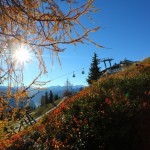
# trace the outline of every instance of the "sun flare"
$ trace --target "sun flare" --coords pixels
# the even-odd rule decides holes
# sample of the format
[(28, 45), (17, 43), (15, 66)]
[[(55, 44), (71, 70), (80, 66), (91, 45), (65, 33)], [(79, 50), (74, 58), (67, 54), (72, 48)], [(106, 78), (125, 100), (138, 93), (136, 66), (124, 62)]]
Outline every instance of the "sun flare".
[(17, 62), (18, 63), (23, 64), (27, 62), (31, 59), (31, 56), (29, 50), (28, 51), (25, 47), (21, 46), (21, 48), (17, 50), (16, 51), (14, 55), (14, 57)]

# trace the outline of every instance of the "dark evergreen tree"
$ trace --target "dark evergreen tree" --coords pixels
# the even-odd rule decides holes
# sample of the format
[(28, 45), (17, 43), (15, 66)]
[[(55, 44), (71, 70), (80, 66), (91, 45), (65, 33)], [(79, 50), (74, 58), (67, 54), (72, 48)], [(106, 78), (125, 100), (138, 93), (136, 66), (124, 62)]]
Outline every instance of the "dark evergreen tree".
[(49, 103), (52, 103), (54, 99), (54, 96), (52, 91), (50, 89), (49, 101)]
[(82, 85), (81, 88), (78, 90), (80, 91), (84, 90), (83, 89)]
[(48, 92), (46, 90), (45, 95), (45, 103), (48, 104), (49, 103)]
[(54, 100), (58, 100), (59, 98), (58, 94), (56, 94), (55, 93)]
[(46, 96), (41, 96), (41, 106), (44, 106), (46, 104), (45, 97)]
[(98, 80), (100, 76), (100, 68), (98, 67), (99, 63), (99, 58), (98, 60), (97, 55), (98, 54), (94, 53), (94, 56), (93, 56), (91, 65), (89, 70), (89, 74), (87, 80), (87, 81), (89, 85), (93, 83), (91, 82)]

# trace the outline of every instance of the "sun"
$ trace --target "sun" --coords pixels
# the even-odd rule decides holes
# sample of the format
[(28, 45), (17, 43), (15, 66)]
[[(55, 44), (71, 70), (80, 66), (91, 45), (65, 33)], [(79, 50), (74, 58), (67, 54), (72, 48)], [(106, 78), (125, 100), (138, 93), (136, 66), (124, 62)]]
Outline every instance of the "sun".
[(14, 54), (14, 58), (17, 63), (23, 65), (25, 63), (29, 62), (31, 60), (31, 56), (29, 50), (28, 50), (23, 46), (21, 46), (21, 48), (16, 50)]

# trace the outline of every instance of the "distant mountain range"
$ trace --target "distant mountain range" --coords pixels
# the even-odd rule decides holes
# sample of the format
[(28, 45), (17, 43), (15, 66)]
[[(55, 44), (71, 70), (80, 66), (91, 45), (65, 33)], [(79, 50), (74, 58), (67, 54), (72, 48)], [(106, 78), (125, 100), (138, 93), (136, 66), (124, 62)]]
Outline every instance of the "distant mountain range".
[[(41, 105), (41, 97), (45, 95), (45, 92), (48, 92), (49, 95), (50, 91), (51, 90), (55, 96), (55, 94), (58, 94), (59, 97), (62, 97), (64, 92), (67, 88), (66, 86), (61, 86), (57, 85), (59, 86), (52, 86), (44, 89), (36, 90), (38, 89), (31, 88), (29, 89), (30, 93), (29, 91), (29, 95), (31, 98), (34, 94), (35, 95), (30, 101), (30, 107), (37, 107)], [(84, 85), (77, 85), (75, 86), (71, 86), (71, 87), (70, 91), (74, 92), (78, 92), (81, 88), (84, 88)], [(7, 86), (0, 86), (0, 96), (2, 95), (1, 92), (7, 92), (7, 88), (8, 90)], [(14, 107), (15, 107), (15, 103), (14, 99), (11, 99), (9, 104)], [(18, 88), (14, 87), (12, 89), (12, 93), (15, 93), (17, 89)], [(23, 104), (21, 103), (19, 104), (20, 108), (21, 106), (26, 104), (27, 103), (26, 100)], [(37, 93), (39, 94), (36, 94)]]

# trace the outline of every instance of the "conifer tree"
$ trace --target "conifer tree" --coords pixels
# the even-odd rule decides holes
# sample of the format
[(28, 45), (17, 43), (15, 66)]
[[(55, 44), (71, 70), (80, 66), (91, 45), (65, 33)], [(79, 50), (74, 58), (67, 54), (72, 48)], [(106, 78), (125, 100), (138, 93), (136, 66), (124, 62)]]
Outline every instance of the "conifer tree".
[(46, 104), (45, 100), (45, 96), (41, 96), (41, 106), (45, 106)]
[(54, 98), (53, 92), (50, 90), (49, 101), (51, 104), (53, 102)]
[(94, 56), (93, 56), (91, 65), (89, 70), (89, 74), (87, 80), (87, 81), (89, 85), (92, 84), (93, 81), (97, 80), (100, 76), (100, 68), (98, 67), (99, 63), (99, 59), (96, 57), (98, 57), (96, 53), (94, 53)]
[(56, 94), (55, 93), (54, 100), (58, 100), (59, 98), (58, 94)]
[(48, 92), (46, 90), (45, 95), (45, 103), (48, 104), (49, 102), (48, 96)]
[(63, 98), (64, 96), (68, 96), (72, 95), (73, 91), (72, 92), (73, 88), (72, 90), (72, 85), (70, 81), (67, 79), (65, 83), (65, 86), (66, 88), (63, 94)]

